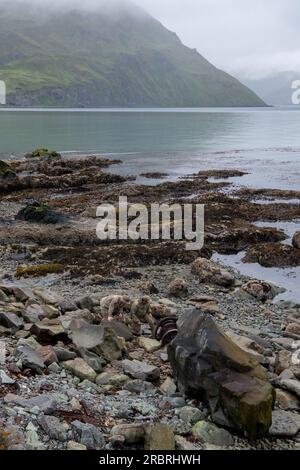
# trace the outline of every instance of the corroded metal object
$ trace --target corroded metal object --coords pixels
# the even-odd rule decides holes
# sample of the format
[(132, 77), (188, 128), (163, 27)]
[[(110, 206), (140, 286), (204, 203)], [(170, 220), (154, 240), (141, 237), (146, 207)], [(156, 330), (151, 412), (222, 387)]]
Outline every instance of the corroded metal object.
[(177, 323), (177, 318), (173, 316), (174, 317), (167, 317), (160, 320), (156, 327), (154, 335), (157, 340), (161, 342), (163, 346), (165, 346), (171, 342), (176, 336), (178, 332)]

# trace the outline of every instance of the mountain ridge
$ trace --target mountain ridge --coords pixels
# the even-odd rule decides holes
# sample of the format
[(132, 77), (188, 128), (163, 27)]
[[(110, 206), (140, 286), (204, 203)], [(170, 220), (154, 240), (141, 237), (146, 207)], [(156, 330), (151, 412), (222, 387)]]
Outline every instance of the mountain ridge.
[(125, 9), (113, 13), (107, 10), (101, 11), (81, 11), (76, 8), (66, 11), (31, 9), (20, 5), (17, 9), (3, 8), (0, 3), (0, 79), (6, 82), (8, 92), (7, 105), (17, 106), (138, 107), (191, 107), (214, 106), (265, 106), (264, 102), (236, 79), (215, 67), (195, 50), (183, 45), (176, 33), (167, 30), (161, 23), (139, 8)]

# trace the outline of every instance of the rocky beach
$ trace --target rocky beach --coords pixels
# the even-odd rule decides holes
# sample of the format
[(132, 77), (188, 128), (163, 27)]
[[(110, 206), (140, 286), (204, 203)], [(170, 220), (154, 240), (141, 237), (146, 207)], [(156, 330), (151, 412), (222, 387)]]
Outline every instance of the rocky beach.
[[(244, 187), (233, 191), (231, 179), (245, 175), (238, 169), (205, 170), (171, 181), (154, 169), (142, 177), (156, 180), (155, 184), (140, 184), (139, 175), (125, 176), (117, 173), (121, 162), (99, 156), (63, 155), (40, 148), (37, 152), (0, 161), (0, 447), (6, 449), (50, 450), (133, 449), (159, 450), (244, 449), (300, 449), (300, 304), (285, 295), (283, 286), (270, 283), (268, 279), (253, 279), (215, 260), (216, 254), (222, 256), (243, 254), (242, 263), (277, 269), (298, 268), (300, 264), (300, 231), (295, 231), (291, 236), (279, 228), (280, 223), (290, 223), (300, 218), (300, 190)], [(126, 196), (131, 204), (205, 204), (205, 243), (200, 251), (186, 251), (185, 240), (101, 241), (96, 234), (96, 208), (105, 202), (117, 206), (120, 196)]]

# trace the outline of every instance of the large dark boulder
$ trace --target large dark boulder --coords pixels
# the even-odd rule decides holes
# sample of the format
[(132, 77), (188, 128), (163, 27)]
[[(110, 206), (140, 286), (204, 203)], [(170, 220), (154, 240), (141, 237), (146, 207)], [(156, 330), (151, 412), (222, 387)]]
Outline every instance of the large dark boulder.
[(16, 178), (16, 174), (15, 173), (12, 169), (9, 164), (1, 160), (0, 161), (0, 180), (3, 180), (12, 178)]
[(212, 318), (198, 310), (191, 310), (178, 322), (179, 332), (168, 348), (169, 357), (173, 371), (179, 390), (187, 395), (205, 400), (209, 405), (213, 419), (217, 422), (236, 429), (249, 438), (253, 439), (266, 436), (272, 423), (272, 408), (274, 404), (275, 393), (267, 378), (265, 369), (252, 357), (231, 340), (215, 323)]
[(37, 223), (52, 224), (61, 223), (65, 221), (65, 217), (62, 215), (54, 211), (47, 205), (42, 202), (36, 201), (32, 201), (25, 206), (25, 207), (20, 210), (16, 216), (16, 220), (23, 220), (28, 222)]

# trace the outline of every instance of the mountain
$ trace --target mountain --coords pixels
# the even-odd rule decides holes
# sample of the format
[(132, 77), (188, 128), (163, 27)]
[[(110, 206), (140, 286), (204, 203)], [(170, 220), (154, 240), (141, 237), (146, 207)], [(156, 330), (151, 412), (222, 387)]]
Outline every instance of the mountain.
[(60, 9), (43, 8), (22, 3), (13, 6), (2, 2), (0, 6), (0, 79), (5, 81), (8, 93), (7, 104), (19, 106), (62, 106), (95, 107), (99, 106), (162, 107), (241, 106), (264, 106), (264, 102), (245, 86), (228, 74), (216, 68), (195, 50), (184, 46), (175, 33), (169, 31), (158, 21), (137, 6), (114, 8), (104, 7), (98, 10)]
[(256, 93), (269, 105), (292, 105), (292, 95), (294, 91), (292, 88), (292, 83), (296, 80), (300, 80), (300, 73), (291, 71), (292, 72), (284, 72), (272, 75), (266, 78), (258, 79), (257, 80), (241, 79), (242, 82)]

